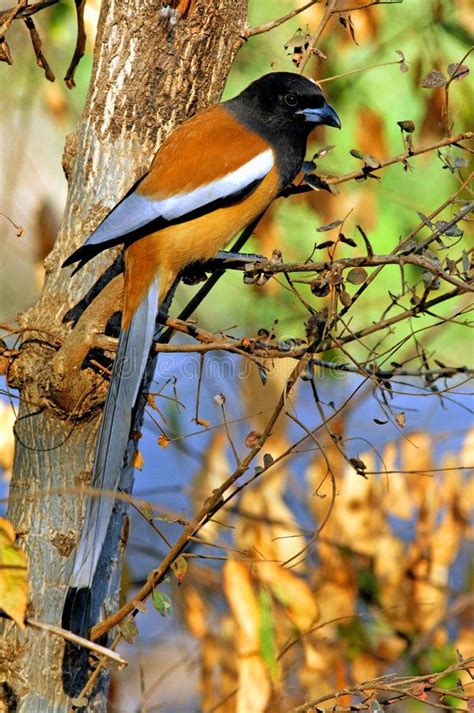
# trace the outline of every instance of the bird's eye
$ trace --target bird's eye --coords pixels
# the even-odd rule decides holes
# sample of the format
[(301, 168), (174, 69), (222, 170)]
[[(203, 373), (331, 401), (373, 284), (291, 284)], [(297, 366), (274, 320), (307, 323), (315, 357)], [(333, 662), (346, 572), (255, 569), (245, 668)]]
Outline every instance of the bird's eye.
[(286, 104), (290, 107), (296, 107), (298, 104), (298, 99), (296, 95), (291, 93), (286, 95), (285, 94), (284, 100)]

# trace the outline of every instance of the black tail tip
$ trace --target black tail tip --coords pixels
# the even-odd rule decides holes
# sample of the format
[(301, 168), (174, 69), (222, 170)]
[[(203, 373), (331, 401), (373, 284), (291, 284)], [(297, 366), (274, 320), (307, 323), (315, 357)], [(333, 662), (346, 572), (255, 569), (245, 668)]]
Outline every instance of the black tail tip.
[(73, 275), (79, 270), (92, 258), (99, 252), (96, 247), (92, 246), (88, 246), (84, 245), (76, 250), (68, 257), (64, 261), (61, 266), (62, 268), (70, 266), (75, 263), (79, 263), (71, 274)]
[(86, 637), (89, 631), (90, 624), (91, 602), (91, 589), (87, 587), (78, 588), (74, 587), (70, 587), (67, 593), (62, 616), (62, 627), (75, 634), (82, 637)]

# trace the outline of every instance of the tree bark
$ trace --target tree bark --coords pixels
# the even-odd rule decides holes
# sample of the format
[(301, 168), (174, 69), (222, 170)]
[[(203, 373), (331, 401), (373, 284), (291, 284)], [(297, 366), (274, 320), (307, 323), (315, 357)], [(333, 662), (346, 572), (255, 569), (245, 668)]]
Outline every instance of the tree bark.
[[(84, 111), (76, 131), (66, 141), (63, 166), (70, 186), (62, 224), (55, 246), (46, 263), (45, 285), (39, 302), (20, 319), (24, 330), (20, 355), (11, 365), (8, 382), (19, 390), (22, 401), (16, 427), (16, 449), (8, 515), (19, 535), (19, 543), (27, 552), (29, 567), (29, 617), (58, 625), (82, 522), (84, 498), (72, 491), (89, 482), (97, 431), (107, 384), (94, 370), (64, 357), (69, 331), (97, 290), (96, 282), (110, 263), (110, 253), (97, 258), (75, 278), (59, 266), (76, 246), (80, 245), (109, 210), (146, 170), (158, 146), (175, 125), (220, 97), (232, 61), (241, 44), (246, 21), (247, 0), (155, 0), (145, 3), (137, 0), (102, 2), (92, 76)], [(24, 633), (10, 623), (4, 625), (0, 652), (0, 709), (31, 713), (71, 710), (71, 698), (63, 689), (63, 639), (27, 627)], [(124, 515), (123, 508), (117, 505), (110, 533), (108, 558), (103, 577), (112, 582), (112, 605), (118, 588), (121, 555), (120, 546)], [(106, 711), (107, 678), (101, 678), (86, 710)]]

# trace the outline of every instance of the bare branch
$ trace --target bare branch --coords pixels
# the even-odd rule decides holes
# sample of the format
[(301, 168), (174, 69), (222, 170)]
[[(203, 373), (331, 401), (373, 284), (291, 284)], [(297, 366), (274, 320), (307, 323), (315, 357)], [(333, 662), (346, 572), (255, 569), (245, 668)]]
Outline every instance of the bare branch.
[(0, 36), (2, 39), (5, 35), (14, 19), (19, 16), (20, 12), (24, 9), (27, 4), (27, 0), (22, 0), (14, 7), (5, 11), (0, 15), (0, 19), (5, 18), (2, 25), (0, 27)]
[(307, 64), (323, 32), (333, 15), (333, 11), (337, 9), (338, 0), (328, 0), (327, 7), (319, 25), (315, 32), (311, 37), (299, 63), (299, 73), (303, 74)]
[(244, 31), (243, 36), (245, 39), (268, 32), (286, 22), (311, 7), (315, 4), (320, 2), (320, 0), (310, 0), (307, 4), (290, 12), (283, 16), (274, 20), (253, 28), (248, 28)]
[(31, 618), (26, 618), (27, 625), (60, 637), (72, 643), (83, 647), (100, 656), (104, 656), (108, 660), (109, 666), (113, 663), (121, 670), (129, 664), (122, 656), (108, 648), (91, 641), (75, 634), (58, 626)]
[[(6, 10), (0, 11), (0, 21), (7, 19), (14, 11), (14, 15), (13, 19), (23, 19), (51, 6), (57, 4), (60, 0), (43, 0), (28, 6), (25, 3), (17, 5), (12, 8)], [(0, 36), (6, 32), (3, 26), (0, 31)]]

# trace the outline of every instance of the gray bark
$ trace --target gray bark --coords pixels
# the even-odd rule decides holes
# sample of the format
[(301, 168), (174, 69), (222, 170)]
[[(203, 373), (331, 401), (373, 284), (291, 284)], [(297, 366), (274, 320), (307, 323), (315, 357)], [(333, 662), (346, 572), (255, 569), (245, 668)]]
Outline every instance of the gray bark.
[[(88, 235), (108, 211), (146, 170), (157, 147), (176, 124), (220, 97), (231, 63), (242, 42), (240, 35), (245, 25), (247, 0), (197, 0), (174, 2), (127, 0), (118, 3), (103, 0), (91, 82), (82, 118), (74, 134), (67, 139), (63, 162), (69, 184), (67, 203), (56, 245), (46, 261), (46, 279), (40, 301), (22, 317), (21, 326), (26, 328), (20, 356), (10, 366), (9, 383), (20, 390), (21, 406), (16, 428), (16, 450), (8, 516), (19, 534), (19, 543), (27, 552), (29, 567), (29, 616), (58, 625), (82, 520), (83, 497), (70, 491), (89, 482), (95, 442), (106, 385), (93, 370), (66, 358), (71, 321), (82, 311), (77, 306), (112, 261), (109, 254), (97, 258), (77, 276), (70, 279), (70, 270), (61, 270), (61, 263)], [(34, 713), (71, 710), (71, 699), (63, 690), (63, 639), (28, 628), (23, 632), (9, 622), (3, 626), (0, 648), (0, 709)], [(110, 607), (116, 599), (120, 569), (123, 509), (118, 505), (110, 532), (108, 557), (103, 576), (111, 582)], [(90, 699), (87, 710), (106, 710), (107, 679), (104, 675)]]

